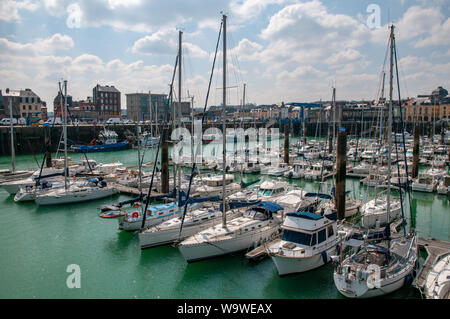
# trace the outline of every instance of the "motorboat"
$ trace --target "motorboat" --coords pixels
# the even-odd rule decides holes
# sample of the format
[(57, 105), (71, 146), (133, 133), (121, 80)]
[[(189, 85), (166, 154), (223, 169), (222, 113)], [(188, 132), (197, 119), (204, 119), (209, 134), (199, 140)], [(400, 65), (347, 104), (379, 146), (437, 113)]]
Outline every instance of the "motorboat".
[(280, 276), (296, 273), (305, 272), (322, 266), (328, 263), (331, 259), (330, 257), (336, 254), (340, 244), (345, 236), (338, 233), (337, 214), (323, 215), (306, 212), (296, 212), (294, 213), (288, 213), (282, 227), (282, 238), (271, 245), (266, 247), (266, 251), (274, 263)]

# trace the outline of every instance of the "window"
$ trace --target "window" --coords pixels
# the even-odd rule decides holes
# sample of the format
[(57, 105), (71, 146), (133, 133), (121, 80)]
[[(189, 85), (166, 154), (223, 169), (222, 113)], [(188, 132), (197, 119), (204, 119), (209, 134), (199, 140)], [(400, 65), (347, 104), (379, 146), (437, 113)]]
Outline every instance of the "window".
[(23, 110), (26, 110), (26, 106), (24, 104), (23, 106)]
[(326, 239), (326, 229), (324, 229), (318, 232), (318, 243), (321, 243), (325, 241)]
[(32, 110), (32, 106), (30, 104), (28, 108), (30, 110)]
[(283, 240), (293, 242), (301, 245), (308, 246), (312, 246), (316, 244), (316, 234), (310, 234), (284, 229), (282, 238)]
[(332, 226), (329, 226), (327, 230), (328, 232), (328, 238), (334, 235), (334, 231)]

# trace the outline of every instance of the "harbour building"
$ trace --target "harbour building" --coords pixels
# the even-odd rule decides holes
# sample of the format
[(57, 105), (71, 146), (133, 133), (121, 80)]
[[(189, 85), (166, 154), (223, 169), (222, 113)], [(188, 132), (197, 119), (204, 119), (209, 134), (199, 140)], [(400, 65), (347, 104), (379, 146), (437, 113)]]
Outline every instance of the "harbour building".
[(33, 118), (45, 120), (47, 117), (47, 108), (45, 102), (41, 100), (39, 96), (29, 88), (23, 89), (11, 89), (7, 88), (3, 94), (2, 92), (2, 101), (3, 107), (0, 111), (0, 117), (10, 117), (10, 109), (9, 104), (12, 100), (13, 118)]
[(93, 103), (95, 107), (95, 110), (98, 114), (99, 119), (107, 119), (112, 117), (121, 118), (121, 93), (118, 89), (113, 86), (108, 85), (104, 86), (97, 84), (93, 89)]

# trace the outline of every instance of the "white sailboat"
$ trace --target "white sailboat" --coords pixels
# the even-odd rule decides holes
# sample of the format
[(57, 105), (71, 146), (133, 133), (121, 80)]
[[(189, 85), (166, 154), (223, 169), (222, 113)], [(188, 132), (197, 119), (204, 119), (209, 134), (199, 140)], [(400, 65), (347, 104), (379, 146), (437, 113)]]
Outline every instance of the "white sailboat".
[[(115, 188), (108, 186), (106, 182), (101, 179), (89, 179), (86, 184), (83, 185), (69, 184), (68, 179), (67, 146), (67, 82), (65, 79), (64, 83), (65, 95), (64, 93), (65, 98), (63, 112), (63, 122), (64, 144), (64, 188), (52, 190), (43, 194), (37, 194), (34, 201), (39, 205), (51, 205), (75, 203), (98, 199), (110, 196), (117, 192)], [(60, 91), (62, 94), (62, 90), (60, 86)]]
[(182, 241), (178, 246), (181, 253), (188, 263), (202, 260), (245, 250), (259, 245), (269, 240), (279, 233), (279, 227), (282, 221), (282, 217), (273, 215), (283, 210), (281, 206), (277, 204), (269, 202), (262, 202), (249, 209), (240, 217), (232, 219), (225, 224), (227, 225), (217, 224), (198, 233)]
[[(406, 285), (411, 284), (414, 279), (414, 274), (418, 257), (417, 238), (413, 229), (408, 235), (405, 231), (403, 236), (392, 239), (390, 235), (390, 185), (391, 157), (389, 151), (388, 156), (388, 183), (386, 215), (388, 223), (383, 233), (383, 237), (380, 243), (371, 243), (367, 238), (360, 250), (350, 255), (343, 260), (338, 256), (332, 257), (335, 262), (334, 281), (336, 287), (340, 293), (349, 298), (366, 298), (380, 296), (388, 294)], [(394, 26), (392, 26), (390, 39), (391, 57), (391, 66), (390, 97), (388, 123), (388, 139), (389, 149), (391, 149), (392, 143), (392, 125), (393, 103), (392, 95), (393, 89), (393, 60), (395, 43), (394, 30)]]
[[(273, 216), (283, 209), (280, 205), (267, 202), (260, 203), (245, 212), (243, 217), (234, 218), (227, 223), (227, 218), (225, 196), (225, 183), (223, 181), (222, 200), (222, 223), (206, 229), (182, 241), (178, 246), (180, 251), (187, 262), (192, 262), (232, 253), (247, 249), (253, 246), (258, 245), (270, 239), (279, 232), (279, 226), (281, 222), (281, 216)], [(223, 105), (222, 120), (223, 134), (226, 135), (225, 117), (226, 111), (226, 52), (226, 25), (227, 17), (223, 15), (222, 25), (223, 27), (223, 90)], [(225, 182), (226, 149), (225, 139), (223, 139), (223, 159), (222, 163), (224, 172), (223, 179)]]
[[(186, 215), (184, 221), (183, 221), (181, 217), (176, 217), (154, 226), (146, 228), (139, 233), (139, 240), (141, 249), (144, 249), (169, 244), (179, 240), (182, 240), (219, 223), (222, 216), (220, 210), (212, 206), (208, 207), (204, 206), (199, 208), (189, 210)], [(235, 218), (242, 214), (239, 210), (231, 210), (227, 212), (228, 218)], [(180, 227), (183, 222), (183, 226), (180, 233)]]

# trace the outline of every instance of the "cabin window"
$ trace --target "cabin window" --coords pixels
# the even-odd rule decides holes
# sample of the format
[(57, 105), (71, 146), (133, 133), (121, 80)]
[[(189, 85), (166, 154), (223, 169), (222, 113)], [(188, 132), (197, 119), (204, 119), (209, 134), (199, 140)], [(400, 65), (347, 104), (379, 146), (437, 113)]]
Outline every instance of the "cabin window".
[(318, 242), (319, 244), (325, 241), (326, 239), (326, 230), (324, 229), (318, 232)]
[(307, 246), (312, 246), (316, 244), (316, 234), (310, 234), (284, 229), (282, 238), (284, 241), (288, 241)]
[(207, 220), (208, 218), (209, 217), (205, 217), (200, 220)]
[(328, 230), (328, 238), (334, 235), (334, 231), (332, 226), (329, 226), (327, 230)]

